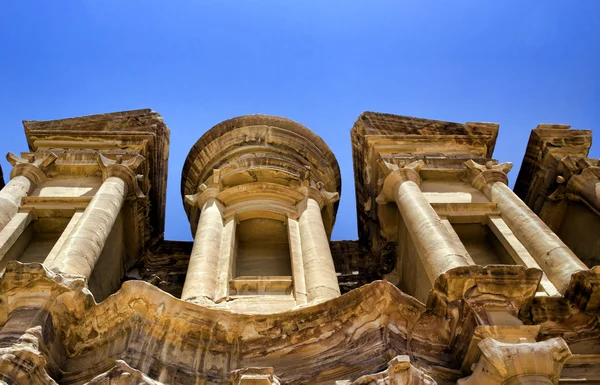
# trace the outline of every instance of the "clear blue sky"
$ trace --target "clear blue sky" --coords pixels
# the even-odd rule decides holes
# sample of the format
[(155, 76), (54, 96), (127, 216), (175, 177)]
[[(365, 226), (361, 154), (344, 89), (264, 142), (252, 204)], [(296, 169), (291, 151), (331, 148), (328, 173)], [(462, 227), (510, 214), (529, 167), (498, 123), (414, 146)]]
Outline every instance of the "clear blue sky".
[[(149, 107), (161, 113), (171, 130), (166, 229), (166, 239), (192, 239), (178, 189), (183, 162), (192, 144), (210, 127), (225, 119), (245, 114), (260, 113), (284, 116), (304, 124), (324, 138), (336, 155), (342, 170), (343, 193), (333, 239), (356, 239), (356, 228), (351, 151), (349, 131), (359, 113), (368, 110), (460, 122), (491, 121), (502, 125), (494, 158), (515, 163), (510, 182), (516, 178), (530, 130), (540, 123), (563, 123), (594, 130), (598, 142), (600, 131), (600, 0), (550, 0), (338, 1), (217, 1), (49, 0), (45, 1), (4, 1), (0, 7), (0, 101), (1, 153), (27, 150), (21, 120), (43, 120)], [(591, 156), (600, 158), (600, 144), (593, 145)], [(4, 160), (1, 165), (7, 175), (10, 168)]]

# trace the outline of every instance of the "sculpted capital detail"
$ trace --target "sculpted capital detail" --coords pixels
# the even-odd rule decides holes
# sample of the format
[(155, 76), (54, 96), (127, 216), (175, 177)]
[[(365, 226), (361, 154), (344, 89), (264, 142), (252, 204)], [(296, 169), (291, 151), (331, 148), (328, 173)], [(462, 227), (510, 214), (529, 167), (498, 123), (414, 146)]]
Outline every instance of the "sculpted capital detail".
[(185, 195), (184, 199), (187, 204), (201, 208), (208, 199), (215, 198), (222, 189), (221, 178), (221, 169), (214, 169), (212, 177), (209, 182), (208, 186), (204, 183), (199, 185), (195, 194)]
[(379, 181), (383, 186), (380, 194), (376, 199), (377, 204), (384, 204), (393, 200), (393, 190), (400, 184), (407, 181), (411, 181), (420, 186), (420, 177), (419, 173), (425, 164), (422, 160), (415, 161), (411, 163), (399, 162), (396, 164), (388, 162), (379, 158), (378, 163), (379, 167), (385, 178)]
[(135, 172), (138, 168), (145, 160), (144, 156), (138, 155), (130, 159), (124, 160), (121, 155), (117, 155), (115, 160), (110, 159), (98, 152), (97, 161), (102, 173), (102, 178), (105, 180), (110, 177), (117, 177), (122, 179), (127, 182), (130, 192), (132, 192), (139, 198), (144, 198), (145, 196), (138, 185), (143, 179), (143, 175), (139, 175)]
[(25, 176), (38, 185), (46, 179), (45, 170), (56, 161), (57, 155), (51, 152), (49, 153), (39, 155), (35, 154), (29, 154), (26, 160), (10, 152), (6, 156), (7, 160), (13, 167), (10, 176), (12, 178), (20, 175)]
[(306, 197), (314, 200), (318, 202), (321, 208), (327, 205), (332, 204), (339, 200), (339, 193), (327, 191), (324, 183), (320, 181), (315, 181), (311, 167), (306, 166), (304, 174), (300, 176), (298, 190)]

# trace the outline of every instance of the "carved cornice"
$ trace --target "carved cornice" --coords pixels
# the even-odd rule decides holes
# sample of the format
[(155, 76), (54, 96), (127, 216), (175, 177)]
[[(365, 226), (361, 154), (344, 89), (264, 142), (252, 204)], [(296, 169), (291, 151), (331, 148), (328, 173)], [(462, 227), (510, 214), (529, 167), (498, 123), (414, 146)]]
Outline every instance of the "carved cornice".
[(53, 152), (42, 154), (29, 154), (26, 160), (24, 159), (10, 152), (6, 156), (8, 162), (14, 166), (10, 174), (11, 179), (17, 176), (24, 176), (31, 180), (34, 184), (38, 185), (45, 181), (47, 177), (45, 170), (49, 167), (56, 161), (57, 157)]

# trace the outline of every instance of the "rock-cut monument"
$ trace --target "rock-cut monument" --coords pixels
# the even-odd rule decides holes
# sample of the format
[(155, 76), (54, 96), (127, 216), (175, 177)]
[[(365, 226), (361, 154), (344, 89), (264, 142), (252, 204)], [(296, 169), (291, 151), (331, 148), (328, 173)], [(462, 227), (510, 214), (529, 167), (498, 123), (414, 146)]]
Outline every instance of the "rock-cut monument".
[(253, 114), (226, 120), (209, 129), (191, 148), (181, 174), (181, 196), (194, 242), (164, 240), (165, 203), (170, 132), (159, 113), (146, 109), (47, 121), (24, 121), (28, 151), (6, 155), (13, 168), (0, 196), (0, 384), (154, 385), (158, 384), (233, 385), (310, 384), (355, 385), (467, 385), (600, 384), (600, 202), (600, 160), (588, 158), (592, 132), (563, 125), (542, 124), (532, 131), (514, 191), (507, 186), (511, 164), (492, 159), (499, 126), (492, 123), (468, 122), (463, 124), (371, 112), (361, 113), (351, 129), (355, 183), (345, 182), (355, 190), (359, 240), (331, 241), (342, 186), (339, 165), (326, 143), (306, 127), (286, 118)]

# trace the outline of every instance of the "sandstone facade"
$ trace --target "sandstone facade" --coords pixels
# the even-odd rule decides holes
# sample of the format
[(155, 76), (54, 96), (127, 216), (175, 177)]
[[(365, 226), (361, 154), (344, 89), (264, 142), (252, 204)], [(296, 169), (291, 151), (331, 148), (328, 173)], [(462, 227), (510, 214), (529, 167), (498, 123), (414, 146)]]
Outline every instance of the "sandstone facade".
[(509, 384), (600, 384), (600, 267), (600, 182), (599, 161), (587, 158), (592, 133), (557, 125), (540, 125), (532, 134), (514, 192), (506, 184), (511, 165), (492, 160), (499, 125), (488, 123), (454, 123), (367, 112), (362, 114), (351, 128), (359, 240), (330, 241), (341, 191), (340, 171), (334, 155), (324, 141), (301, 124), (282, 118), (255, 114), (227, 120), (207, 131), (192, 147), (181, 174), (181, 191), (194, 242), (164, 241), (164, 224), (169, 132), (160, 115), (147, 109), (50, 121), (23, 122), (30, 151), (7, 157), (14, 167), (0, 195), (0, 383), (15, 384)]

